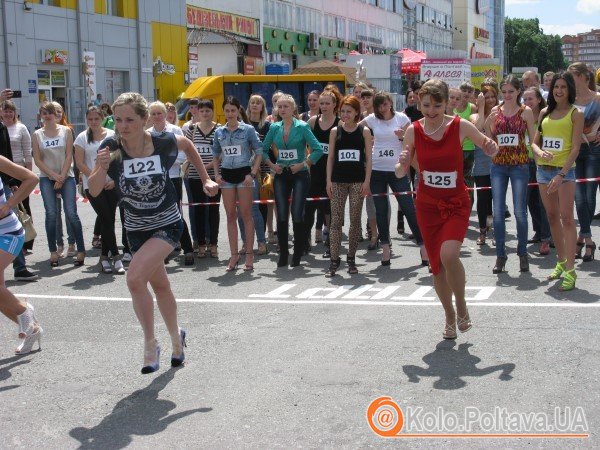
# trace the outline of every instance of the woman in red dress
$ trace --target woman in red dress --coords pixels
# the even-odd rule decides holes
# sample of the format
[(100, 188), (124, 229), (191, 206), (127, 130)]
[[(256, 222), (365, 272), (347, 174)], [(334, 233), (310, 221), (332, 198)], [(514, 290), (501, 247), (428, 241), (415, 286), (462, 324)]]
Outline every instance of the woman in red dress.
[[(457, 330), (467, 332), (472, 326), (465, 299), (465, 271), (460, 259), (460, 249), (467, 230), (471, 208), (470, 200), (463, 176), (463, 160), (462, 143), (464, 139), (469, 138), (488, 155), (493, 156), (498, 150), (496, 143), (479, 132), (473, 124), (461, 118), (445, 115), (446, 105), (448, 101), (448, 86), (442, 81), (433, 79), (426, 82), (419, 92), (423, 119), (416, 121), (405, 131), (403, 151), (396, 167), (396, 176), (400, 177), (407, 173), (411, 162), (419, 174), (416, 203), (417, 219), (429, 258), (436, 292), (445, 310), (446, 322), (443, 334), (444, 339), (456, 339)], [(452, 301), (453, 294), (456, 299), (456, 313)]]

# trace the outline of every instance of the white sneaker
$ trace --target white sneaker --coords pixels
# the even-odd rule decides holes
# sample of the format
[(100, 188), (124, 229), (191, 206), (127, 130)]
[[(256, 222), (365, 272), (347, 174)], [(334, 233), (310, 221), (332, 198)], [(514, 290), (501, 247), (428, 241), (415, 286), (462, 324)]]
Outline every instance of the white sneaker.
[(114, 269), (117, 274), (125, 274), (126, 272), (126, 271), (121, 260), (119, 259), (114, 262)]
[(112, 273), (112, 268), (108, 259), (101, 259), (100, 264), (101, 262), (101, 268), (102, 272), (108, 274)]
[(124, 253), (122, 259), (123, 262), (131, 262), (132, 258), (132, 257), (131, 253)]

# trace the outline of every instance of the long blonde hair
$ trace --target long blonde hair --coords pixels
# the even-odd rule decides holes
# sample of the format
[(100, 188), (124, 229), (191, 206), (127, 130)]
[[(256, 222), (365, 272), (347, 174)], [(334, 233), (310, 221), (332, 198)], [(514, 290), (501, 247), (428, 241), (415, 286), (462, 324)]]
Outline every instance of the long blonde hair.
[(250, 96), (246, 110), (247, 117), (249, 118), (251, 117), (250, 104), (253, 100), (257, 100), (261, 103), (262, 107), (259, 120), (259, 128), (261, 128), (265, 125), (266, 121), (267, 113), (267, 107), (265, 99), (260, 95), (254, 94)]

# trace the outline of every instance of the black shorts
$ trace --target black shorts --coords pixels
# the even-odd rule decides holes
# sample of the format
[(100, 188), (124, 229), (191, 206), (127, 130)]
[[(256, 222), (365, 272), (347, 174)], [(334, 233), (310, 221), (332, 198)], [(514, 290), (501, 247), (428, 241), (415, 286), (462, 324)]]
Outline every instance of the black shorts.
[(144, 243), (152, 238), (160, 239), (166, 242), (174, 248), (178, 246), (183, 232), (183, 221), (179, 219), (179, 221), (156, 229), (148, 230), (127, 231), (127, 237), (131, 252), (133, 254), (141, 248)]

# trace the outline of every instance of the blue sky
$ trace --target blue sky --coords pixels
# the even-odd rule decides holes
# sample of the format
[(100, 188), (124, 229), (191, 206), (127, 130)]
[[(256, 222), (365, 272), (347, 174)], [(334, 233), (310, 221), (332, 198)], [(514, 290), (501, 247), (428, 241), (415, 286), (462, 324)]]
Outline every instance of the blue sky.
[(514, 18), (538, 18), (541, 26), (546, 34), (575, 34), (589, 31), (593, 28), (597, 29), (600, 28), (600, 0), (505, 0), (505, 13), (507, 17)]

